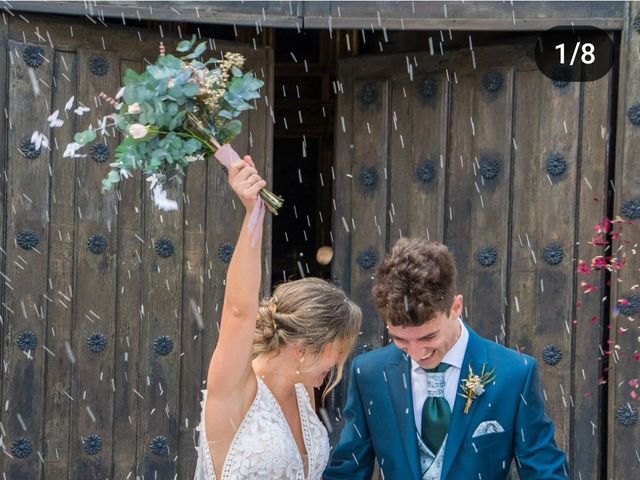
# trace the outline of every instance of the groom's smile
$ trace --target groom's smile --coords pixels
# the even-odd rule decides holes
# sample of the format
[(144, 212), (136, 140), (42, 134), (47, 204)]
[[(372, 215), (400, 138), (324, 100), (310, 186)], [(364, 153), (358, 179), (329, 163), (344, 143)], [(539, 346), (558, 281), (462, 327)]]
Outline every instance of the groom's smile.
[(437, 367), (447, 353), (457, 341), (461, 333), (461, 328), (458, 318), (462, 310), (462, 296), (457, 295), (449, 312), (440, 312), (433, 318), (418, 326), (401, 326), (387, 325), (390, 339), (402, 350), (423, 368), (429, 369)]

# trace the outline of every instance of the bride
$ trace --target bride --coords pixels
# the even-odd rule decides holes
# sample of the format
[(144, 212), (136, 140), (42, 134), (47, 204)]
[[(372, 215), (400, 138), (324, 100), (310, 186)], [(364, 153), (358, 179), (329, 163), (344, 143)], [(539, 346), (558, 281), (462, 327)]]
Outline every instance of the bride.
[(261, 229), (264, 211), (258, 192), (267, 184), (258, 174), (250, 157), (246, 156), (229, 168), (229, 183), (247, 210), (228, 272), (219, 338), (211, 359), (207, 380), (207, 389), (203, 391), (202, 413), (195, 480), (254, 479), (319, 480), (328, 460), (330, 447), (327, 432), (315, 413), (313, 389), (328, 381), (322, 399), (340, 381), (344, 363), (355, 343), (361, 324), (361, 311), (339, 288), (321, 279), (307, 278), (278, 285), (270, 299), (258, 300), (261, 281)]

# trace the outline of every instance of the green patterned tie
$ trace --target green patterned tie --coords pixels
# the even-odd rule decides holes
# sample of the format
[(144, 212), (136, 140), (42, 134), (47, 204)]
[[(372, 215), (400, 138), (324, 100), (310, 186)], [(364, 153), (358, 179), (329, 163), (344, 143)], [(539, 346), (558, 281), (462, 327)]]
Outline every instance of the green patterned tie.
[(431, 451), (436, 456), (447, 434), (451, 418), (451, 410), (447, 401), (444, 396), (444, 372), (451, 366), (441, 362), (435, 369), (424, 369), (427, 373), (427, 398), (424, 404), (422, 414), (422, 438), (425, 444)]

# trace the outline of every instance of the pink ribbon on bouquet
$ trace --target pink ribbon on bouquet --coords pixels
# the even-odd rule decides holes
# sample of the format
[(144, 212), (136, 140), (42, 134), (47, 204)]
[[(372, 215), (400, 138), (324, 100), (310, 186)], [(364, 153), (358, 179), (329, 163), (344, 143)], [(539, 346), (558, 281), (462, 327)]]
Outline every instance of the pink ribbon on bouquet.
[[(262, 227), (265, 210), (265, 206), (262, 199), (259, 195), (257, 202), (250, 216), (248, 227), (250, 233), (253, 233), (252, 237), (251, 246), (254, 248), (258, 240), (262, 235)], [(231, 146), (230, 144), (224, 144), (218, 149), (214, 155), (217, 160), (228, 169), (235, 163), (243, 161), (235, 150)]]

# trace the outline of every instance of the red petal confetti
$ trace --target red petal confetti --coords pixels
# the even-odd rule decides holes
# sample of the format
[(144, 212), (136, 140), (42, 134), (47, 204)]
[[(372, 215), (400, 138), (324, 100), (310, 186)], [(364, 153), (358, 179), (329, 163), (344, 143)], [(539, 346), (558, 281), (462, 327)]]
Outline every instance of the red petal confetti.
[(587, 274), (589, 274), (590, 271), (589, 266), (587, 263), (581, 260), (579, 260), (578, 265), (578, 270), (577, 268), (578, 273)]
[(592, 259), (591, 264), (591, 269), (594, 270), (600, 270), (608, 265), (607, 259), (603, 256), (597, 256)]
[(604, 247), (609, 245), (609, 243), (606, 239), (604, 235), (597, 235), (589, 244), (593, 245), (594, 246), (600, 246)]
[(583, 287), (583, 293), (589, 293), (593, 291), (597, 291), (598, 289), (599, 288), (595, 286), (588, 283), (589, 282), (581, 281), (581, 287)]

